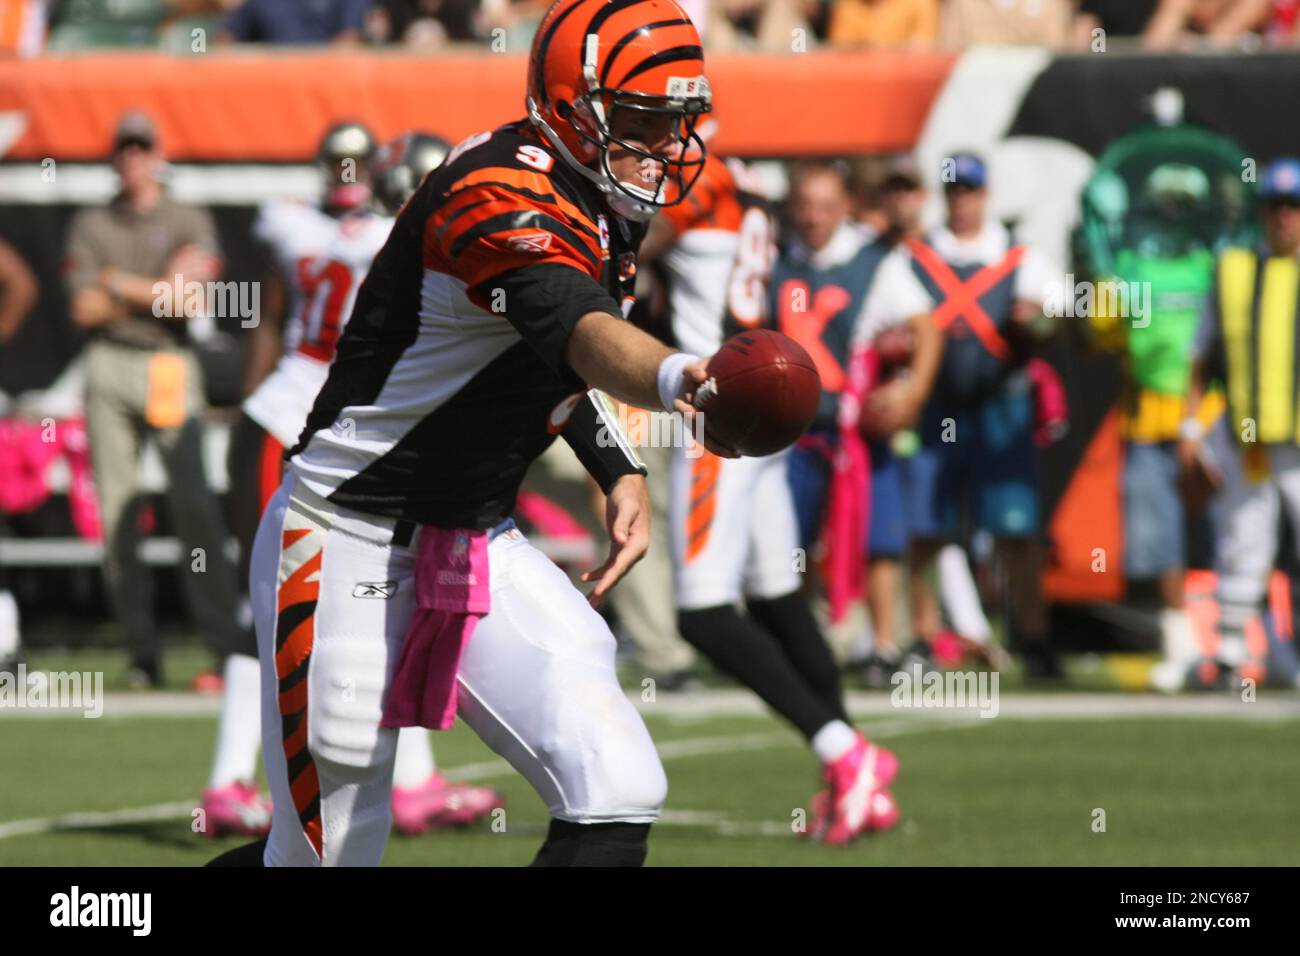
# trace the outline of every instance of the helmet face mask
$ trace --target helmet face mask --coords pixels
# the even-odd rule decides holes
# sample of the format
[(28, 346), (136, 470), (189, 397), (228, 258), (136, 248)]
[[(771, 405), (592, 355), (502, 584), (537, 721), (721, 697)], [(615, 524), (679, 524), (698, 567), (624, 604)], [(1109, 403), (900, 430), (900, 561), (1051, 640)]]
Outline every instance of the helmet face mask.
[[(703, 170), (706, 147), (695, 129), (699, 118), (708, 108), (699, 102), (677, 103), (664, 98), (599, 90), (578, 106), (590, 111), (595, 130), (588, 132), (578, 122), (573, 124), (580, 134), (596, 151), (596, 168), (616, 192), (610, 192), (611, 200), (622, 204), (628, 200), (645, 208), (646, 216), (665, 206), (675, 205), (684, 199)], [(643, 185), (627, 181), (618, 175), (612, 165), (611, 152), (638, 157)], [(665, 134), (633, 138), (615, 132), (625, 128), (654, 128), (652, 124), (663, 126)], [(651, 148), (667, 140), (670, 145), (662, 152), (651, 152)], [(627, 199), (614, 200), (619, 193)]]

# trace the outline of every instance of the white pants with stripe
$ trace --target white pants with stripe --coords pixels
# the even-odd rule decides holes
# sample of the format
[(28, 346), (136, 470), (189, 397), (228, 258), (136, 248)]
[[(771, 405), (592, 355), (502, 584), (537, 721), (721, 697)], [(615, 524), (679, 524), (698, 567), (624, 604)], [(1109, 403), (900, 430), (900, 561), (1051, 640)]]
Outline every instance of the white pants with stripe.
[(688, 454), (684, 447), (673, 448), (671, 483), (670, 516), (679, 610), (694, 610), (737, 603), (742, 596), (773, 599), (799, 590), (801, 579), (795, 568), (798, 528), (787, 476), (788, 452), (760, 458), (723, 459), (697, 448), (700, 454)]
[[(267, 865), (378, 865), (389, 834), (391, 781), (398, 731), (379, 728), (386, 692), (414, 606), (414, 570), (420, 530), (406, 547), (393, 544), (394, 521), (341, 508), (306, 490), (290, 472), (263, 515), (252, 557), (251, 591), (262, 670), (264, 755), (274, 803), (273, 825), (265, 857)], [(615, 640), (603, 620), (546, 556), (513, 527), (490, 542), (491, 610), (476, 626), (459, 671), (459, 716), (534, 786), (554, 818), (579, 823), (655, 821), (666, 796), (666, 778), (647, 729), (615, 678)]]

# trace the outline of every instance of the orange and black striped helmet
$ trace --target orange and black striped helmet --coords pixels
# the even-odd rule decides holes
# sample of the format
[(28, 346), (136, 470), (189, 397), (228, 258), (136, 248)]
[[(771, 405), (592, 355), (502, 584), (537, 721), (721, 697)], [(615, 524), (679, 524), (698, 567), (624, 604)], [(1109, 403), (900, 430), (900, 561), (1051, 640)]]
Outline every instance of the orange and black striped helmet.
[[(695, 132), (696, 119), (711, 108), (711, 91), (704, 73), (702, 45), (696, 28), (675, 0), (557, 0), (540, 23), (531, 51), (527, 87), (528, 116), (566, 161), (606, 193), (614, 210), (631, 218), (646, 219), (661, 207), (683, 199), (704, 166), (704, 146)], [(614, 137), (615, 117), (623, 111), (636, 111), (644, 118), (669, 119), (672, 148), (653, 154), (643, 144)], [(657, 173), (640, 186), (619, 180), (611, 171), (608, 154), (611, 143), (653, 162)]]

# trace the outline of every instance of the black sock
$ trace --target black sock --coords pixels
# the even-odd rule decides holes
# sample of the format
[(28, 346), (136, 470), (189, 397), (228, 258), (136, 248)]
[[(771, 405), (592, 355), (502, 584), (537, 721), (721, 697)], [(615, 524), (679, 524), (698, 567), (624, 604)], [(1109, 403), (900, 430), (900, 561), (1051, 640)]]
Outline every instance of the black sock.
[(620, 822), (582, 824), (552, 819), (546, 840), (531, 865), (537, 867), (583, 866), (588, 867), (638, 867), (643, 865), (647, 852), (647, 843), (650, 825)]
[(258, 841), (235, 848), (220, 855), (206, 864), (207, 867), (264, 867), (263, 858), (268, 839), (264, 838)]
[(817, 692), (794, 667), (774, 637), (765, 630), (740, 614), (732, 605), (704, 609), (678, 612), (679, 630), (684, 639), (697, 648), (722, 670), (734, 676), (751, 689), (774, 710), (793, 724), (809, 740), (830, 721), (840, 716), (825, 704)]
[(788, 660), (829, 709), (843, 722), (850, 722), (844, 706), (839, 669), (806, 600), (797, 591), (778, 598), (746, 600), (751, 616), (776, 639)]

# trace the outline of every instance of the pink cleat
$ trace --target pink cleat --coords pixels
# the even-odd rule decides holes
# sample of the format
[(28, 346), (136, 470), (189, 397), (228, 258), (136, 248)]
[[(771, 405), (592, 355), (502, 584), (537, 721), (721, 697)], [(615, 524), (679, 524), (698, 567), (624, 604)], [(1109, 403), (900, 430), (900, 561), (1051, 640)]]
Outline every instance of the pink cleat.
[(829, 822), (829, 791), (821, 790), (812, 797), (810, 803), (810, 816), (807, 828), (798, 832), (799, 839), (821, 840), (824, 836)]
[[(887, 790), (878, 790), (872, 794), (868, 808), (866, 822), (861, 832), (868, 833), (881, 832), (891, 829), (898, 824), (901, 814), (898, 806), (891, 792)], [(829, 791), (821, 790), (811, 800), (811, 816), (808, 828), (797, 835), (802, 839), (823, 840), (829, 825), (829, 814), (830, 800)]]
[(891, 792), (887, 790), (877, 790), (871, 797), (865, 828), (865, 832), (881, 832), (891, 829), (898, 824), (901, 815), (900, 810)]
[(394, 787), (392, 791), (392, 812), (394, 826), (398, 833), (405, 836), (417, 835), (434, 828), (469, 825), (485, 817), (494, 809), (504, 804), (504, 798), (492, 788), (451, 782), (436, 772), (422, 784), (413, 788)]
[(261, 797), (255, 785), (241, 782), (235, 782), (223, 787), (206, 789), (202, 796), (202, 809), (205, 819), (204, 834), (213, 839), (226, 835), (263, 836), (270, 831), (272, 806), (270, 802)]
[[(886, 796), (886, 802), (875, 799), (896, 777), (899, 765), (896, 755), (860, 737), (850, 751), (825, 767), (824, 776), (829, 788), (827, 821), (822, 839), (829, 845), (845, 845), (867, 830), (886, 828), (871, 826), (876, 820), (888, 821), (891, 815), (892, 797)], [(893, 805), (892, 814), (896, 823), (897, 807)]]

